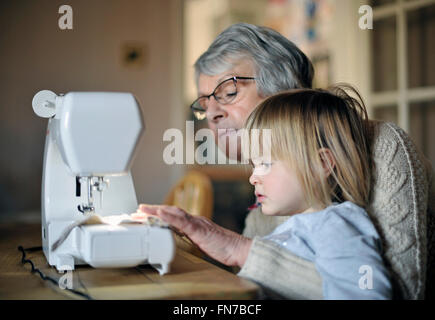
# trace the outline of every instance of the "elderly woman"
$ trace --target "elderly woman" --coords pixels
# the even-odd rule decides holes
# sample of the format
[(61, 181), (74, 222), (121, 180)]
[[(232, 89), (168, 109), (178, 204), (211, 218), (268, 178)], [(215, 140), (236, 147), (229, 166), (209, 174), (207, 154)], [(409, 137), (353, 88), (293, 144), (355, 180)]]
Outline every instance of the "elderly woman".
[[(240, 147), (235, 154), (230, 154), (225, 142), (228, 137), (237, 137), (238, 130), (243, 128), (245, 121), (257, 104), (270, 95), (293, 88), (311, 87), (314, 72), (311, 62), (292, 42), (271, 29), (242, 23), (233, 25), (221, 33), (195, 63), (198, 98), (191, 106), (197, 119), (207, 119), (209, 128), (213, 130), (217, 145), (231, 158), (240, 159)], [(426, 236), (426, 225), (433, 223), (433, 202), (429, 193), (433, 184), (429, 184), (431, 171), (405, 133), (393, 124), (376, 123), (372, 144), (374, 161), (372, 195), (368, 211), (382, 238), (384, 247), (384, 257), (394, 279), (396, 297), (411, 299), (422, 299), (425, 293), (428, 250), (432, 248), (432, 230)], [(322, 299), (322, 281), (313, 263), (300, 258), (262, 238), (288, 217), (264, 216), (259, 209), (252, 210), (247, 217), (243, 236), (223, 228), (204, 218), (193, 216), (176, 207), (140, 205), (140, 210), (157, 215), (181, 231), (211, 257), (227, 265), (240, 267), (239, 276), (248, 278), (260, 284), (269, 295), (293, 299)], [(362, 281), (367, 274), (361, 274)]]

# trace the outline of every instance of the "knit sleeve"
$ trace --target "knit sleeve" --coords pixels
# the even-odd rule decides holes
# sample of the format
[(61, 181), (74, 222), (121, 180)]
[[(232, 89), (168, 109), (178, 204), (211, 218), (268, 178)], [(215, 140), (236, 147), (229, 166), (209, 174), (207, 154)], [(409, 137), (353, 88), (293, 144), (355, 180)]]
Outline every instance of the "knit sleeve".
[(251, 280), (259, 284), (268, 294), (280, 296), (285, 299), (323, 299), (322, 290), (322, 280), (313, 263), (300, 258), (271, 241), (255, 237), (246, 262), (238, 274), (240, 276)]
[(249, 238), (253, 238), (256, 236), (260, 237), (269, 234), (279, 225), (288, 219), (288, 216), (267, 216), (262, 213), (260, 208), (255, 208), (249, 212), (245, 220), (245, 226), (243, 231), (243, 235)]

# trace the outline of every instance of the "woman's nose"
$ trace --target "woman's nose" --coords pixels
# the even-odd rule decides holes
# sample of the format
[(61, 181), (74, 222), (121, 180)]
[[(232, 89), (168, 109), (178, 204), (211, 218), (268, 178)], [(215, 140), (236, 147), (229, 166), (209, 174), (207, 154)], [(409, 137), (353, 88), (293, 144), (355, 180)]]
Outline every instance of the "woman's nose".
[(218, 122), (219, 121), (227, 116), (226, 112), (216, 100), (214, 96), (213, 96), (209, 99), (206, 113), (208, 121), (214, 122)]

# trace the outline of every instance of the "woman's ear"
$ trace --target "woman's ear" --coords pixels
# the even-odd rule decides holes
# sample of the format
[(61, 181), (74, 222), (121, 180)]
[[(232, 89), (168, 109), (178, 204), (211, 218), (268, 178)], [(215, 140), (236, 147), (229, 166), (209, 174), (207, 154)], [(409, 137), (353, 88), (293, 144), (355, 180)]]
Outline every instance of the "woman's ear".
[(335, 158), (330, 149), (326, 148), (322, 148), (317, 152), (319, 152), (319, 156), (322, 164), (323, 171), (325, 175), (325, 177), (328, 177), (332, 172), (335, 167), (336, 163), (336, 162)]

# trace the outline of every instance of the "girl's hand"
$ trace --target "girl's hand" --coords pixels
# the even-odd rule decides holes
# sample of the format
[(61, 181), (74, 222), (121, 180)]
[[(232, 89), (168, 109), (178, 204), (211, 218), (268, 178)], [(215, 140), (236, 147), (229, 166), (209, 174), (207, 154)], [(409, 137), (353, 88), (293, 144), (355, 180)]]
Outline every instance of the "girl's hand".
[(187, 213), (183, 210), (176, 207), (163, 205), (152, 205), (140, 204), (138, 211), (157, 216), (184, 234), (203, 251), (209, 256), (222, 263), (229, 266), (234, 266), (243, 267), (248, 255), (252, 242), (252, 240), (225, 228), (221, 227), (204, 217), (198, 216), (193, 216)]

